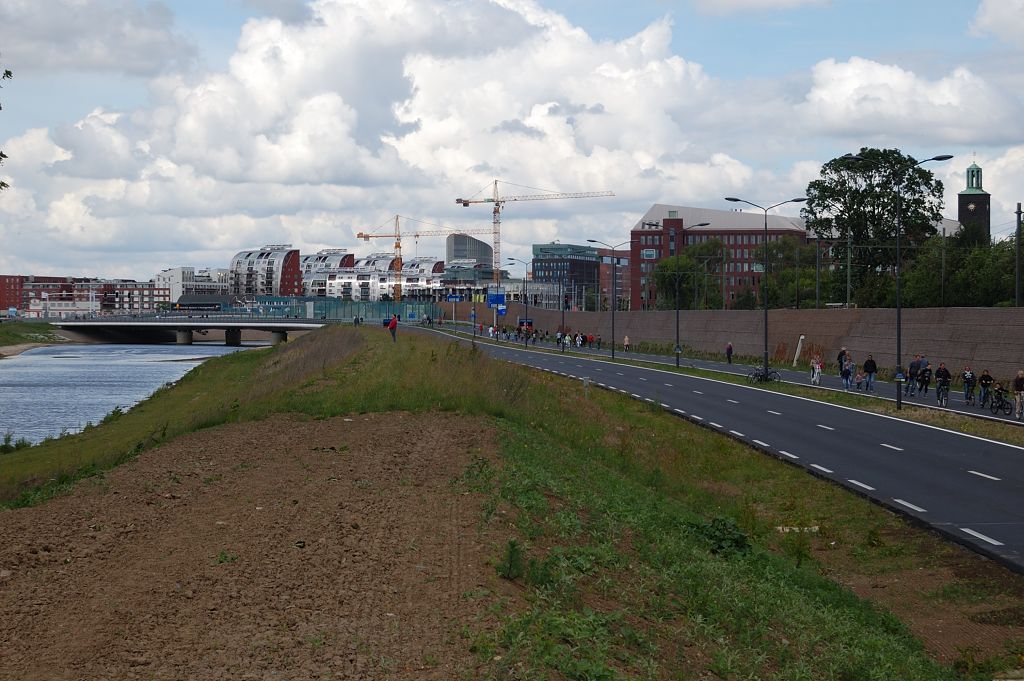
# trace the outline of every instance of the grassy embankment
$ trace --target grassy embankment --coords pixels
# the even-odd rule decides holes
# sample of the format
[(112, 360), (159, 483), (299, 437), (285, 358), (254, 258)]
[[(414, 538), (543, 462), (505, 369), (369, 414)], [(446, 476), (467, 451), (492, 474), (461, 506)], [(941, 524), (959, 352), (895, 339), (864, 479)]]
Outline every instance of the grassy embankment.
[[(597, 390), (584, 394), (577, 383), (495, 362), (468, 348), (404, 334), (397, 346), (375, 331), (329, 328), (278, 348), (240, 353), (212, 360), (112, 423), (1, 458), (3, 493), (10, 496), (25, 479), (40, 480), (110, 465), (179, 433), (233, 420), (257, 419), (278, 411), (320, 418), (349, 413), (450, 410), (490, 420), (502, 435), (496, 457), (480, 457), (468, 471), (452, 471), (453, 481), (482, 499), (481, 523), (512, 521), (507, 544), (494, 547), (495, 569), (522, 588), (529, 607), (511, 612), (497, 594), (481, 591), (463, 594), (502, 619), (496, 631), (467, 624), (461, 633), (488, 676), (496, 678), (547, 678), (552, 672), (578, 679), (703, 678), (709, 671), (723, 678), (838, 679), (954, 679), (957, 673), (932, 661), (902, 623), (823, 576), (826, 553), (837, 556), (859, 575), (928, 566), (955, 549), (865, 501), (723, 437), (644, 404)], [(987, 589), (987, 599), (1019, 606), (1018, 596), (966, 580), (958, 593)], [(983, 671), (1002, 662), (983, 663), (966, 650), (959, 665), (966, 671)], [(777, 533), (776, 526), (817, 527), (818, 533)], [(359, 352), (355, 332), (370, 342)]]
[(66, 340), (55, 333), (53, 327), (47, 323), (39, 322), (15, 321), (4, 321), (0, 326), (0, 347), (33, 343), (51, 343), (66, 342)]

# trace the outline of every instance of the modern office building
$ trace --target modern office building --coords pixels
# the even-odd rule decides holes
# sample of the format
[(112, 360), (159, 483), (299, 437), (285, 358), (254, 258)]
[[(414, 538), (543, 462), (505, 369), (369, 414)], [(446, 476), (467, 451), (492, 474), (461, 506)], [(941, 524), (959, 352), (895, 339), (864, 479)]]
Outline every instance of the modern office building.
[(299, 251), (288, 244), (284, 245), (267, 245), (258, 249), (243, 251), (233, 256), (229, 270), (229, 293), (235, 297), (252, 296), (301, 296), (303, 292), (303, 282)]
[(153, 281), (155, 286), (169, 289), (170, 302), (174, 303), (184, 296), (224, 296), (229, 294), (229, 270), (224, 268), (205, 268), (197, 269), (193, 267), (178, 267), (164, 270), (154, 275)]
[(595, 311), (598, 307), (600, 295), (600, 260), (597, 249), (589, 246), (556, 243), (546, 244), (533, 244), (532, 249), (533, 255), (532, 264), (533, 282), (557, 286), (560, 290), (561, 303), (566, 309)]
[(477, 264), (485, 264), (493, 266), (493, 249), (491, 245), (465, 234), (453, 234), (446, 237), (446, 262), (471, 260)]
[[(629, 250), (613, 250), (605, 248), (597, 248), (599, 260), (599, 273), (600, 309), (610, 310), (612, 306), (612, 295), (618, 302), (618, 310), (629, 310), (630, 298), (630, 255)], [(615, 279), (613, 285), (613, 275)]]
[[(725, 302), (729, 306), (743, 289), (759, 290), (761, 273), (756, 254), (765, 237), (764, 213), (696, 208), (655, 203), (631, 230), (630, 261), (630, 303), (632, 309), (647, 309), (655, 305), (657, 292), (652, 273), (660, 260), (685, 252), (687, 247), (717, 239), (723, 244), (724, 272), (717, 272), (715, 276), (724, 277)], [(803, 241), (807, 238), (803, 220), (796, 217), (768, 215), (768, 241), (772, 242), (788, 236)], [(701, 223), (711, 223), (702, 227), (690, 227)]]

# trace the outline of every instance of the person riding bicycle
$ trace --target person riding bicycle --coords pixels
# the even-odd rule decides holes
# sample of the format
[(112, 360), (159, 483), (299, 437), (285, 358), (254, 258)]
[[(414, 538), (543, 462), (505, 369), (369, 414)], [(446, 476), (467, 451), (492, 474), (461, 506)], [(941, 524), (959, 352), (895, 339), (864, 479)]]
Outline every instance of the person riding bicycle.
[(978, 379), (978, 384), (980, 388), (979, 401), (979, 405), (984, 406), (991, 390), (994, 379), (991, 375), (988, 369), (984, 369), (982, 374)]
[(945, 364), (940, 362), (939, 367), (935, 370), (936, 388), (937, 398), (941, 403), (944, 391), (947, 397), (952, 377), (952, 376)]
[(974, 394), (977, 378), (970, 366), (965, 366), (963, 371), (960, 377), (963, 383), (964, 399), (967, 404), (974, 404)]

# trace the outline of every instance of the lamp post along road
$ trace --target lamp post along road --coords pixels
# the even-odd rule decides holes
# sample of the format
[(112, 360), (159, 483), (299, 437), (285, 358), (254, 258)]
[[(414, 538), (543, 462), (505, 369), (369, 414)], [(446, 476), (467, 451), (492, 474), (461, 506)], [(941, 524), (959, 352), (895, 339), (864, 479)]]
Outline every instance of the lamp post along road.
[(615, 330), (615, 312), (618, 305), (616, 288), (617, 276), (617, 258), (615, 250), (627, 244), (635, 243), (632, 239), (613, 246), (599, 240), (587, 239), (587, 242), (603, 245), (611, 251), (612, 259), (612, 277), (611, 332), (611, 359), (614, 360), (615, 356), (615, 345), (616, 341)]
[[(528, 329), (526, 323), (528, 316), (529, 299), (528, 288), (528, 271), (524, 270), (523, 292), (524, 298), (524, 317), (521, 325), (524, 338), (524, 347), (528, 347), (529, 343)], [(508, 262), (518, 262), (529, 268), (530, 263), (521, 259), (512, 257), (508, 257)]]
[(763, 270), (761, 280), (762, 295), (764, 310), (764, 330), (763, 367), (764, 373), (763, 380), (767, 380), (769, 369), (768, 326), (768, 310), (767, 287), (768, 263), (768, 226), (767, 219), (769, 210), (788, 203), (801, 203), (808, 200), (804, 197), (794, 198), (765, 207), (737, 197), (725, 197), (726, 201), (745, 203), (763, 211), (764, 215), (763, 261)]
[[(954, 158), (948, 154), (944, 154), (897, 167), (894, 172), (897, 179), (896, 190), (896, 246), (895, 250), (896, 308), (896, 370), (898, 374), (902, 374), (901, 320), (902, 316), (901, 291), (901, 251), (902, 217), (901, 195), (904, 183), (902, 174), (929, 161), (944, 161)], [(902, 390), (901, 381), (896, 380), (895, 384), (896, 388), (896, 410), (902, 410)], [(844, 158), (855, 161), (865, 162), (878, 166), (878, 161), (856, 155), (847, 154)]]

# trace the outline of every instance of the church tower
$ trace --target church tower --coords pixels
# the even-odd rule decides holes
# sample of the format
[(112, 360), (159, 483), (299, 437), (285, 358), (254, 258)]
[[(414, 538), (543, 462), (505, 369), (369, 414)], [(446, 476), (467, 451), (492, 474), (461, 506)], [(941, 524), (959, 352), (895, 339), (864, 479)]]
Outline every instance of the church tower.
[(972, 163), (967, 170), (967, 187), (958, 194), (958, 220), (961, 225), (961, 235), (965, 244), (981, 245), (990, 243), (991, 235), (990, 194), (983, 189), (982, 182), (982, 170), (976, 163)]

